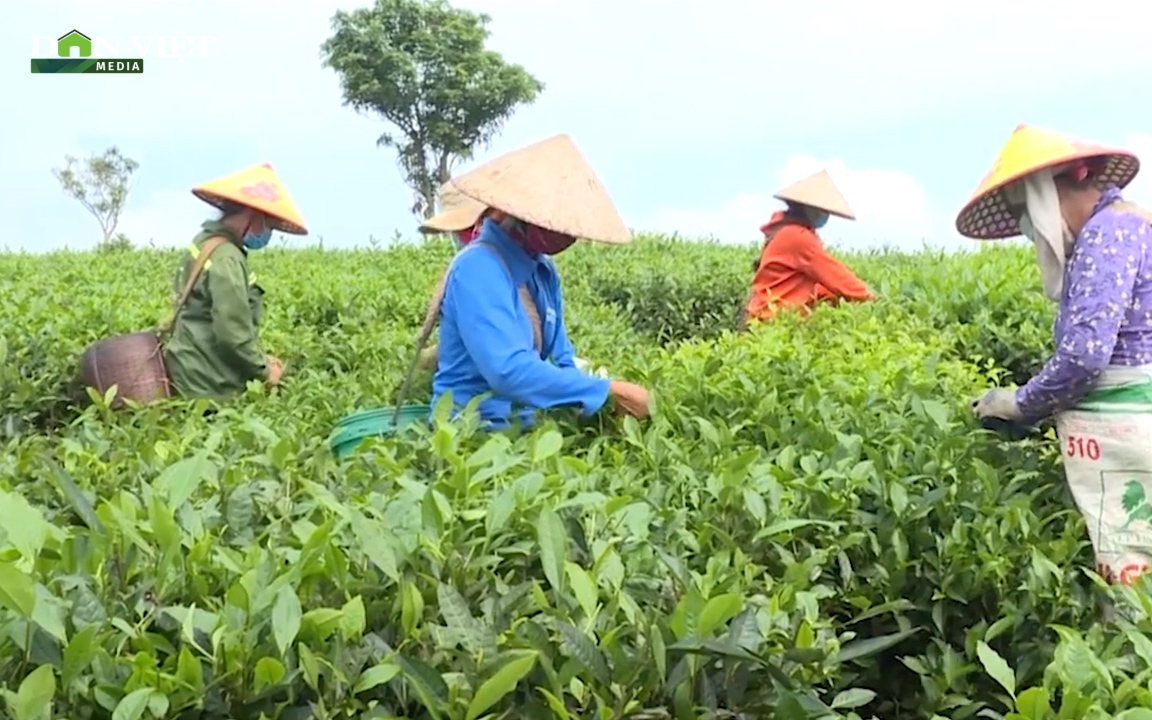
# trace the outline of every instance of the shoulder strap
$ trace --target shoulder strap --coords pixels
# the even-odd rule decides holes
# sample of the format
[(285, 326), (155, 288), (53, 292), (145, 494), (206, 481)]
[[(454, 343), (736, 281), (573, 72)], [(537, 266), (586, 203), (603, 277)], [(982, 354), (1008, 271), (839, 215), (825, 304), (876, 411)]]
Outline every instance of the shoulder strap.
[[(543, 351), (542, 344), (542, 325), (538, 308), (526, 284), (522, 283), (517, 288), (519, 297), (529, 318), (533, 333), (533, 340), (534, 346), (538, 353)], [(500, 261), (510, 279), (513, 277), (506, 260), (496, 247), (486, 243), (477, 243), (489, 249)]]
[(174, 303), (172, 316), (161, 327), (162, 332), (170, 332), (174, 327), (180, 315), (186, 306), (195, 285), (213, 252), (230, 240), (224, 236), (218, 235), (209, 237), (201, 246), (198, 254), (190, 268), (181, 293)]
[(1137, 215), (1152, 225), (1152, 213), (1129, 201), (1117, 201), (1110, 206), (1115, 209), (1124, 212), (1128, 212)]
[[(430, 299), (417, 339), (414, 354), (397, 395), (394, 422), (398, 419), (401, 407), (407, 398), (416, 367), (423, 365), (428, 369), (435, 368), (437, 347), (428, 348), (429, 352), (425, 354), (425, 347), (438, 322), (449, 277), (458, 254), (448, 265), (437, 284)], [(537, 352), (542, 352), (542, 328), (538, 309), (526, 284), (519, 284), (518, 289), (519, 298), (524, 305), (533, 329), (534, 346)], [(495, 255), (511, 279), (512, 275), (506, 260), (497, 248), (488, 243), (475, 242), (462, 252), (467, 252), (473, 246), (484, 246)]]
[[(765, 234), (765, 238), (760, 250), (760, 254), (753, 264), (753, 277), (752, 282), (755, 282), (755, 275), (758, 271), (765, 250), (786, 223), (782, 221), (774, 228), (769, 232)], [(738, 332), (746, 331), (748, 322), (747, 308), (749, 304), (754, 296), (754, 288), (750, 288), (749, 292), (742, 307), (740, 308), (736, 326)]]

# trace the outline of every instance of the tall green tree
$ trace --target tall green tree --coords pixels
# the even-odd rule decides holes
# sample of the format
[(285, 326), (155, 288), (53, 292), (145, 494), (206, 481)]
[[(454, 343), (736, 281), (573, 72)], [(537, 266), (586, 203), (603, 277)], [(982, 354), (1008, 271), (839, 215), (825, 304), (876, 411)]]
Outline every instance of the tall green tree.
[(428, 217), (434, 214), (438, 187), (449, 180), (455, 163), (468, 159), (495, 136), (520, 105), (531, 104), (545, 86), (519, 65), (506, 62), (499, 53), (487, 49), (489, 15), (451, 7), (445, 0), (376, 0), (374, 7), (337, 12), (332, 19), (333, 35), (320, 47), (324, 65), (336, 71), (342, 84), (344, 104), (362, 113), (377, 115), (397, 129), (380, 136), (376, 145), (396, 149), (400, 171), (416, 197), (412, 212)]
[(131, 176), (140, 167), (137, 162), (123, 155), (116, 146), (112, 146), (101, 155), (93, 154), (83, 159), (65, 155), (65, 167), (53, 168), (52, 172), (66, 193), (78, 201), (99, 222), (103, 236), (101, 246), (127, 243), (123, 237), (115, 233), (130, 190)]

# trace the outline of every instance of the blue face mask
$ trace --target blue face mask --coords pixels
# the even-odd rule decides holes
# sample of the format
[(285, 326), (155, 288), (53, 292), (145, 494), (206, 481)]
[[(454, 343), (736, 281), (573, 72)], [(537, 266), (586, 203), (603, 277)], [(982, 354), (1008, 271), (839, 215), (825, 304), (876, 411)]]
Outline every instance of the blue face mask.
[(810, 217), (813, 229), (818, 229), (825, 226), (829, 218), (829, 214), (821, 211), (810, 211)]
[(266, 227), (261, 233), (254, 233), (250, 231), (244, 236), (243, 241), (244, 247), (250, 250), (258, 250), (267, 246), (270, 241), (272, 232), (271, 228)]

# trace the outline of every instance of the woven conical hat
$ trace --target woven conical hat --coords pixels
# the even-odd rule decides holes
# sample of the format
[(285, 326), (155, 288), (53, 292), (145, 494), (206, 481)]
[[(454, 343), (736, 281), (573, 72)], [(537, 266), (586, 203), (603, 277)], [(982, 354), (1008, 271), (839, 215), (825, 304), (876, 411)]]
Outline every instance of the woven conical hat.
[(486, 209), (485, 205), (465, 195), (448, 183), (440, 188), (439, 194), (440, 212), (431, 218), (424, 221), (420, 228), (421, 232), (428, 233), (452, 233), (461, 232), (474, 226)]
[(814, 174), (789, 185), (773, 196), (779, 200), (812, 207), (849, 220), (856, 220), (846, 200), (825, 169)]
[(488, 207), (500, 210), (520, 220), (560, 233), (582, 239), (611, 244), (623, 244), (631, 241), (630, 233), (596, 175), (568, 135), (558, 135), (496, 158), (450, 182), (461, 192)]
[(992, 167), (958, 215), (956, 222), (957, 230), (964, 236), (976, 239), (1003, 239), (1021, 234), (1017, 218), (1009, 209), (1003, 190), (1013, 182), (1038, 170), (1057, 167), (1078, 160), (1093, 158), (1104, 158), (1103, 168), (1097, 177), (1100, 186), (1114, 184), (1120, 187), (1126, 187), (1139, 172), (1139, 160), (1130, 152), (1073, 139), (1050, 130), (1020, 124), (1014, 131), (999, 153)]
[(271, 227), (282, 232), (298, 235), (306, 235), (307, 231), (300, 213), (270, 164), (265, 163), (216, 179), (193, 188), (192, 193), (202, 200), (222, 210), (227, 202), (237, 203), (262, 212), (272, 219)]

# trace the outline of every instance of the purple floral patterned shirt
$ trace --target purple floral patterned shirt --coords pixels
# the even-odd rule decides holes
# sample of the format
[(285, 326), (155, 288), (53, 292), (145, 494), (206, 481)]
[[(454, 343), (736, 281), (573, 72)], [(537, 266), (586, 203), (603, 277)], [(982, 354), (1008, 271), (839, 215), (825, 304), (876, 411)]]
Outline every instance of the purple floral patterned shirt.
[(1121, 198), (1120, 190), (1113, 186), (1104, 192), (1077, 238), (1065, 270), (1063, 289), (1054, 326), (1055, 353), (1029, 382), (1017, 391), (1017, 404), (1026, 420), (1034, 421), (1075, 406), (1090, 389), (1103, 370), (1109, 365), (1130, 366), (1152, 364), (1152, 225), (1137, 215), (1107, 207)]

